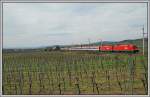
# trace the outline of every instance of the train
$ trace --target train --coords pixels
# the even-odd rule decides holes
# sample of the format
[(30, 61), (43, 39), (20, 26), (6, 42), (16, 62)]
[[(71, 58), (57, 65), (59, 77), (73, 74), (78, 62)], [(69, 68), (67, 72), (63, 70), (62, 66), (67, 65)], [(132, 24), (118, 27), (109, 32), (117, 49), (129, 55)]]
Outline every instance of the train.
[(119, 53), (123, 52), (126, 53), (124, 52), (129, 53), (135, 53), (139, 52), (139, 49), (136, 45), (132, 44), (120, 44), (110, 45), (106, 45), (102, 44), (104, 45), (94, 46), (82, 46), (72, 47), (66, 48), (62, 48), (62, 50), (66, 50), (77, 51), (92, 51), (107, 52), (118, 52)]

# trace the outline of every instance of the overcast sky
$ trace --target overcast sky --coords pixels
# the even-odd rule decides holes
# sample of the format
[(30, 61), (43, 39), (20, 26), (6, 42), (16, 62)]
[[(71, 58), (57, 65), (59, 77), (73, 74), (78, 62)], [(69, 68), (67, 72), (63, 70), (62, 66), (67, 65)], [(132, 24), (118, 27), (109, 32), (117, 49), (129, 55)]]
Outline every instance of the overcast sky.
[(75, 44), (88, 43), (88, 38), (93, 42), (99, 41), (101, 39), (104, 41), (117, 41), (129, 39), (134, 39), (142, 37), (142, 24), (145, 28), (145, 33), (147, 30), (147, 7), (146, 3), (4, 3), (3, 8), (3, 48), (17, 48), (38, 47), (45, 46), (58, 45)]

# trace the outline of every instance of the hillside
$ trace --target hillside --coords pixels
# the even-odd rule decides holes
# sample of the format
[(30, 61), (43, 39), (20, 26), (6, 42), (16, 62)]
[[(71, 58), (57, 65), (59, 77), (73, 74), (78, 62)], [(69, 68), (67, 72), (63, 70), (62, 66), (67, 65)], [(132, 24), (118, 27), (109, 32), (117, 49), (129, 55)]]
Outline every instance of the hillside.
[[(111, 45), (116, 44), (130, 44), (130, 43), (135, 45), (139, 47), (142, 47), (143, 43), (143, 39), (132, 39), (128, 40), (125, 40), (116, 42), (108, 41), (103, 41), (103, 44), (113, 44)], [(148, 40), (149, 39), (145, 38), (145, 45), (147, 48), (148, 44)], [(92, 43), (92, 45), (100, 45), (102, 43), (100, 42), (94, 42), (96, 43)]]
[[(139, 47), (142, 47), (143, 45), (143, 39), (137, 39), (133, 40), (126, 40), (118, 42), (120, 43), (124, 43), (122, 44), (126, 43), (125, 44), (131, 43), (134, 44)], [(148, 44), (148, 40), (149, 39), (145, 38), (145, 45), (147, 48)]]

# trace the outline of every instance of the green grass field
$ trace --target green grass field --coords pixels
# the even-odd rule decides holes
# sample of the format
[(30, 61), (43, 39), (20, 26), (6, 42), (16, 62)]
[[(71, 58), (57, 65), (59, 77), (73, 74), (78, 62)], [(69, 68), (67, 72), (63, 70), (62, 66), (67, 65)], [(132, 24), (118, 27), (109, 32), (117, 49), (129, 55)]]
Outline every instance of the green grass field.
[(148, 90), (147, 91), (148, 86), (147, 77), (148, 79), (147, 65), (148, 67), (147, 57), (144, 57), (140, 54), (103, 54), (84, 52), (69, 52), (54, 51), (50, 52), (43, 52), (21, 53), (3, 53), (3, 70), (2, 75), (3, 79), (2, 86), (3, 94), (6, 95), (13, 95), (11, 94), (22, 95), (20, 94), (27, 95), (31, 94), (34, 95), (76, 95), (81, 94), (89, 95), (93, 94), (98, 95), (125, 95), (123, 94), (130, 95), (143, 95), (147, 94)]

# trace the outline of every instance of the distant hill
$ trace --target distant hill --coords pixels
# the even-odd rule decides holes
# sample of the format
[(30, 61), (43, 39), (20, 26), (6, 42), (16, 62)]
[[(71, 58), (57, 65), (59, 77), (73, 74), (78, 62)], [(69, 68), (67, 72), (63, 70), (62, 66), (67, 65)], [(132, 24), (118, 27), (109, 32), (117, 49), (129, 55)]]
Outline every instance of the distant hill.
[[(128, 39), (130, 40), (125, 40), (116, 42), (110, 41), (103, 41), (102, 43), (103, 45), (106, 44), (104, 45), (109, 44), (113, 44), (111, 45), (118, 44), (133, 44), (139, 47), (142, 47), (143, 45), (143, 39)], [(96, 43), (92, 43), (91, 45), (101, 45), (101, 42), (94, 42)], [(145, 38), (145, 45), (147, 48), (148, 44), (148, 40), (149, 39)]]
[[(126, 44), (130, 43), (134, 44), (139, 47), (142, 47), (143, 46), (143, 39), (139, 39), (136, 39), (132, 40), (125, 40), (118, 42), (121, 43)], [(144, 43), (147, 48), (148, 44), (148, 39), (146, 38), (144, 39), (145, 41), (144, 42), (146, 43)]]

